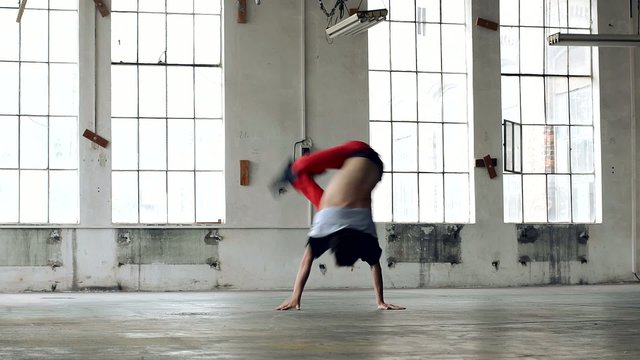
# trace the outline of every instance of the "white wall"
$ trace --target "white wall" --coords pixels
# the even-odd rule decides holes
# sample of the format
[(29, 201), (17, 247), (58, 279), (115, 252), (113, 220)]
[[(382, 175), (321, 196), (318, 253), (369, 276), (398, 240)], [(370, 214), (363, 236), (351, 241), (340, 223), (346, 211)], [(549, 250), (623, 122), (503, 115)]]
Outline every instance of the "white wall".
[[(113, 229), (110, 224), (109, 153), (82, 141), (81, 162), (88, 165), (82, 173), (82, 221), (80, 226), (61, 230), (59, 239), (51, 238), (50, 229), (26, 230), (0, 229), (0, 291), (105, 289), (140, 290), (275, 289), (291, 287), (306, 240), (311, 208), (305, 200), (293, 193), (276, 202), (267, 191), (267, 184), (291, 155), (293, 143), (308, 135), (319, 149), (351, 139), (368, 140), (367, 36), (325, 42), (324, 31), (326, 20), (315, 0), (263, 0), (260, 6), (249, 0), (248, 24), (235, 23), (235, 0), (225, 0), (224, 55), (226, 144), (227, 224), (216, 227), (223, 238), (219, 243), (205, 236), (212, 227), (173, 230), (165, 235), (160, 230)], [(638, 133), (634, 110), (639, 101), (630, 94), (640, 79), (640, 58), (636, 49), (603, 49), (599, 52), (603, 203), (603, 224), (589, 226), (588, 262), (571, 261), (563, 262), (561, 283), (594, 283), (632, 280), (632, 244), (637, 216), (635, 211), (637, 158), (633, 154)], [(549, 283), (553, 265), (546, 262), (519, 263), (516, 226), (502, 223), (502, 178), (490, 179), (481, 167), (475, 173), (476, 222), (465, 226), (461, 234), (461, 264), (398, 263), (389, 269), (382, 260), (386, 287), (448, 286), (511, 286)], [(474, 157), (501, 157), (499, 33), (471, 25), (473, 43)], [(370, 272), (364, 262), (351, 269), (336, 269), (329, 254), (315, 262), (308, 288), (370, 287)], [(627, 1), (599, 2), (599, 32), (624, 32), (632, 28)], [(479, 17), (499, 21), (498, 0), (474, 0), (469, 20)], [(98, 107), (109, 107), (108, 74), (98, 74)], [(239, 163), (243, 159), (251, 161), (250, 186), (239, 186)], [(92, 121), (92, 103), (83, 102), (81, 121), (88, 126)], [(382, 249), (387, 247), (385, 224), (377, 224)], [(109, 132), (108, 118), (98, 118), (98, 130), (105, 135)], [(108, 23), (96, 20), (99, 37), (108, 34)], [(130, 241), (120, 236), (128, 230), (135, 235)], [(101, 48), (95, 53), (99, 61), (107, 61), (99, 56), (109, 49)], [(92, 77), (94, 69), (90, 66), (80, 73)], [(25, 236), (33, 239), (31, 247), (24, 247)], [(319, 263), (327, 266), (325, 275), (318, 270)], [(500, 261), (499, 270), (491, 266), (493, 261)], [(207, 265), (207, 259), (215, 259), (215, 266)], [(158, 249), (172, 250), (158, 255)], [(631, 65), (637, 69), (632, 79)], [(81, 41), (94, 41), (84, 35)], [(82, 21), (91, 24), (91, 18)]]

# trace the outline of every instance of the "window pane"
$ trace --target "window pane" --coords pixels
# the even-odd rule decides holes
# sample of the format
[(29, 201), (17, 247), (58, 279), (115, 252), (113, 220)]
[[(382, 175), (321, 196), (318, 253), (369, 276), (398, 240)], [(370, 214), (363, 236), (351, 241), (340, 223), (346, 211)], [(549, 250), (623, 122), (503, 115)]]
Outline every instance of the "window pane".
[(545, 134), (545, 126), (522, 126), (522, 142), (523, 172), (528, 173), (545, 173), (545, 168), (546, 143)]
[(19, 40), (19, 23), (15, 22), (16, 16), (16, 11), (12, 9), (0, 9), (0, 34), (3, 34), (0, 37), (0, 60), (18, 60)]
[(54, 9), (78, 10), (78, 0), (49, 0), (49, 8)]
[(114, 170), (134, 170), (138, 169), (138, 119), (122, 119), (114, 118), (111, 123), (112, 141), (111, 145), (112, 159), (112, 166)]
[(123, 66), (120, 65), (111, 67), (111, 106), (112, 116), (117, 117), (137, 117), (138, 113), (138, 89), (137, 85), (138, 81), (137, 68), (136, 66)]
[(372, 27), (368, 31), (368, 49), (369, 69), (376, 70), (390, 70), (390, 65), (389, 24), (387, 21)]
[(112, 222), (117, 223), (138, 223), (138, 172), (126, 172), (114, 171), (112, 174)]
[(20, 70), (20, 110), (22, 114), (35, 115), (48, 115), (48, 65), (45, 63), (21, 63)]
[(166, 184), (167, 173), (163, 172), (152, 172), (140, 171), (139, 178), (140, 185), (139, 189), (140, 195), (140, 223), (167, 223), (167, 182)]
[[(591, 69), (592, 65), (591, 61), (592, 57), (592, 47), (585, 47), (573, 46), (569, 48), (569, 75), (582, 75), (591, 76)], [(588, 34), (591, 32), (587, 30), (583, 31), (577, 30), (572, 30), (572, 33), (581, 33)]]
[(20, 172), (20, 222), (25, 223), (43, 223), (48, 221), (47, 211), (48, 209), (48, 171), (44, 170), (24, 170)]
[(548, 222), (571, 222), (571, 196), (570, 175), (548, 175), (548, 188), (547, 192), (548, 200)]
[(415, 123), (393, 123), (393, 171), (417, 171), (417, 127)]
[(567, 22), (568, 18), (567, 11), (567, 0), (545, 0), (545, 5), (546, 9), (545, 14), (545, 25), (552, 27), (567, 27)]
[(465, 23), (465, 0), (446, 0), (441, 2), (442, 22), (445, 23)]
[(449, 122), (466, 123), (468, 115), (467, 112), (467, 82), (466, 75), (462, 74), (443, 74), (443, 122)]
[(49, 113), (52, 115), (78, 115), (78, 100), (79, 96), (78, 85), (78, 66), (75, 64), (50, 64), (50, 71), (49, 75), (50, 89), (49, 93), (50, 99), (50, 104)]
[[(139, 23), (138, 30), (138, 38), (142, 40), (138, 44), (138, 61), (142, 63), (150, 63), (154, 64), (166, 62), (166, 25), (165, 21), (166, 17), (164, 14), (155, 14), (139, 13), (138, 18)], [(142, 12), (142, 1), (139, 8)], [(148, 0), (158, 2), (157, 0)], [(165, 6), (163, 1), (162, 7)]]
[(169, 170), (194, 170), (194, 154), (195, 150), (194, 139), (194, 120), (190, 119), (168, 119), (168, 166)]
[(522, 181), (520, 175), (504, 174), (503, 178), (504, 186), (504, 221), (508, 223), (518, 222), (522, 222)]
[(546, 93), (547, 107), (546, 111), (548, 124), (569, 124), (569, 120), (568, 107), (569, 103), (568, 98), (568, 79), (565, 77), (546, 77)]
[(49, 169), (77, 169), (78, 165), (78, 139), (77, 118), (73, 117), (49, 117)]
[[(520, 28), (520, 72), (526, 74), (543, 74), (544, 48), (544, 33), (542, 28)], [(535, 0), (536, 2), (540, 0)]]
[(369, 115), (371, 120), (391, 120), (391, 116), (390, 73), (388, 72), (383, 72), (369, 71)]
[(166, 68), (158, 66), (139, 66), (139, 84), (140, 88), (139, 95), (139, 116), (144, 117), (166, 117)]
[(78, 14), (74, 11), (49, 11), (50, 27), (49, 41), (50, 45), (49, 61), (54, 62), (78, 62)]
[(392, 93), (392, 119), (395, 121), (417, 121), (417, 93), (416, 73), (392, 72), (391, 95)]
[[(520, 32), (518, 27), (501, 27), (500, 31), (501, 47), (501, 63), (502, 73), (519, 73), (519, 51), (520, 47), (519, 42), (519, 38)], [(506, 1), (502, 0), (501, 3)]]
[(442, 74), (436, 74), (418, 73), (418, 120), (432, 122), (442, 122)]
[(546, 159), (547, 166), (546, 173), (566, 173), (570, 171), (569, 161), (570, 157), (569, 128), (566, 126), (556, 126), (552, 127), (546, 127)]
[(118, 11), (136, 11), (137, 9), (137, 1), (125, 0), (111, 0), (111, 9), (113, 12)]
[[(193, 15), (167, 15), (167, 63), (193, 64), (194, 54), (194, 46), (193, 42), (194, 32)], [(185, 3), (187, 2), (181, 1), (179, 3)]]
[(523, 206), (524, 222), (547, 222), (547, 212), (546, 179), (545, 175), (523, 175), (523, 183), (522, 187), (523, 199)]
[(595, 208), (595, 190), (595, 181), (593, 175), (577, 175), (572, 177), (572, 198), (573, 222), (591, 223), (595, 222), (596, 211)]
[(416, 71), (416, 46), (415, 27), (413, 23), (391, 23), (391, 64), (392, 70), (397, 70)]
[(503, 134), (504, 148), (504, 171), (514, 172), (514, 168), (514, 124), (511, 122), (506, 122), (503, 124), (504, 136)]
[(46, 169), (48, 166), (48, 121), (47, 117), (40, 117), (22, 116), (20, 119), (20, 167), (28, 169)]
[(48, 38), (49, 34), (48, 29), (48, 12), (43, 10), (33, 10), (28, 12), (27, 16), (22, 17), (20, 25), (20, 43), (21, 61), (35, 61), (46, 62), (48, 59)]
[(418, 15), (416, 20), (419, 22), (440, 22), (440, 0), (416, 0), (416, 6)]
[(415, 21), (415, 10), (413, 1), (401, 0), (389, 0), (388, 4), (389, 6), (389, 20), (396, 21)]
[(534, 77), (524, 76), (520, 78), (521, 85), (522, 117), (522, 124), (545, 124), (545, 119), (544, 78), (540, 76)]
[(417, 174), (403, 174), (395, 173), (393, 176), (393, 220), (399, 222), (416, 222), (419, 220), (418, 207), (418, 187)]
[(443, 172), (443, 139), (442, 124), (433, 124), (421, 123), (419, 126), (419, 170), (425, 172)]
[(500, 23), (504, 25), (519, 25), (519, 0), (500, 0)]
[(420, 222), (443, 222), (444, 218), (444, 205), (443, 174), (419, 174), (419, 190)]
[(193, 68), (189, 67), (182, 67), (172, 66), (167, 68), (167, 86), (168, 116), (172, 117), (191, 118), (194, 116), (194, 97), (193, 93), (194, 89), (193, 80)]
[(196, 13), (207, 14), (221, 14), (221, 0), (194, 0), (194, 10)]
[(417, 67), (418, 71), (441, 72), (441, 57), (436, 54), (440, 54), (441, 45), (440, 24), (417, 24), (418, 29), (417, 44)]
[(19, 220), (19, 175), (17, 170), (0, 170), (0, 205), (0, 222), (5, 223), (17, 223)]
[(193, 223), (195, 219), (195, 204), (194, 200), (195, 192), (195, 188), (194, 172), (168, 172), (168, 223)]
[(0, 114), (18, 114), (19, 88), (19, 63), (8, 63), (0, 62), (0, 79), (3, 79), (0, 83), (0, 97), (3, 101), (0, 101)]
[(593, 128), (589, 126), (576, 126), (571, 128), (571, 169), (573, 173), (590, 173), (594, 172), (594, 139)]
[(444, 124), (444, 168), (446, 172), (466, 172), (469, 170), (468, 129), (466, 124)]
[(520, 0), (520, 24), (527, 26), (543, 26), (543, 0)]
[(385, 170), (392, 169), (391, 134), (391, 123), (374, 122), (370, 122), (370, 145), (379, 155), (384, 164)]
[[(0, 116), (0, 168), (18, 168), (18, 138), (19, 140), (18, 120), (18, 116)], [(1, 200), (0, 204), (2, 204)]]
[(177, 0), (167, 0), (166, 7), (167, 5), (167, 12), (172, 13), (192, 13), (193, 11), (193, 2), (191, 1)]
[(111, 15), (111, 58), (113, 62), (137, 62), (137, 14), (133, 13), (126, 13), (112, 12)]
[[(566, 75), (568, 72), (568, 47), (564, 46), (558, 46), (556, 45), (552, 46), (546, 45), (545, 52), (545, 56), (546, 62), (545, 73), (555, 75)], [(552, 29), (545, 29), (545, 40), (549, 35), (561, 32), (560, 29), (550, 28)], [(567, 31), (562, 31), (563, 33)]]
[(222, 118), (222, 87), (221, 68), (195, 68), (195, 116), (198, 118)]
[(49, 222), (53, 223), (68, 224), (78, 223), (79, 219), (79, 214), (78, 193), (79, 189), (78, 182), (78, 172), (74, 170), (72, 171), (67, 170), (65, 171), (49, 171), (50, 186), (49, 193), (50, 198), (49, 205)]
[(165, 1), (161, 0), (138, 0), (138, 10), (141, 12), (165, 12)]
[(445, 72), (466, 72), (466, 30), (464, 25), (442, 25), (442, 58), (447, 60), (442, 63), (442, 70)]
[(385, 173), (380, 181), (374, 189), (372, 193), (372, 209), (374, 222), (389, 222), (393, 220), (392, 215), (392, 194), (391, 181), (392, 175), (388, 173)]
[(569, 92), (570, 110), (569, 112), (571, 124), (590, 125), (593, 123), (593, 115), (592, 110), (593, 106), (592, 89), (591, 79), (585, 78), (579, 78), (571, 77), (569, 80), (569, 84), (570, 94)]
[(194, 31), (195, 37), (194, 41), (195, 45), (195, 64), (220, 64), (220, 40), (221, 38), (220, 33), (221, 29), (219, 16), (215, 16), (195, 15), (195, 29)]
[(209, 120), (211, 119), (201, 120), (197, 119), (196, 122), (195, 139), (196, 143), (196, 170), (224, 170), (224, 128), (221, 120)]
[(445, 186), (445, 223), (455, 223), (468, 222), (470, 215), (469, 180), (469, 174), (444, 174)]
[(589, 29), (591, 26), (591, 0), (569, 0), (569, 18), (568, 23), (569, 27), (576, 28), (582, 28)]
[(514, 163), (514, 171), (518, 172), (522, 172), (522, 126), (518, 124), (514, 124)]
[(519, 77), (513, 76), (502, 76), (501, 81), (501, 87), (502, 115), (503, 119), (515, 122), (520, 122), (520, 92)]
[(166, 137), (167, 133), (166, 120), (162, 119), (140, 119), (139, 150), (140, 155), (139, 164), (139, 169), (150, 170), (166, 170), (166, 148), (167, 144)]
[(196, 172), (196, 222), (214, 222), (223, 221), (225, 217), (225, 191), (224, 174), (221, 172)]

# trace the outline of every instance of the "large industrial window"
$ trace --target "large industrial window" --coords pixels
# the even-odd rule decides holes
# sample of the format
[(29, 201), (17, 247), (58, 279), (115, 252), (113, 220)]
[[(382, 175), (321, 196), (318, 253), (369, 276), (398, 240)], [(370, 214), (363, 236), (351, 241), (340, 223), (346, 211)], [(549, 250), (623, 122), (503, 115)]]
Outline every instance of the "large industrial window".
[(546, 37), (554, 33), (590, 33), (593, 21), (591, 0), (500, 0), (502, 89), (502, 108), (504, 131), (504, 218), (506, 222), (592, 223), (600, 219), (598, 200), (599, 183), (598, 166), (599, 147), (598, 136), (598, 117), (593, 110), (593, 81), (592, 50), (588, 47), (547, 46)]
[(112, 4), (111, 37), (112, 115), (112, 219), (113, 223), (150, 223), (157, 224), (222, 222), (224, 218), (224, 131), (222, 115), (221, 23), (221, 4), (219, 0), (174, 0), (162, 1), (140, 0), (114, 0)]
[[(380, 153), (385, 165), (385, 173), (373, 196), (373, 212), (376, 221), (449, 223), (465, 223), (473, 220), (472, 193), (470, 179), (470, 127), (468, 111), (466, 0), (394, 0), (387, 3), (389, 10), (388, 20), (368, 30), (369, 38), (370, 143)], [(369, 0), (369, 8), (379, 7), (379, 3)]]
[(50, 223), (71, 224), (79, 222), (78, 180), (78, 0), (29, 0), (20, 22), (16, 22), (19, 0), (0, 0), (0, 224), (37, 224)]

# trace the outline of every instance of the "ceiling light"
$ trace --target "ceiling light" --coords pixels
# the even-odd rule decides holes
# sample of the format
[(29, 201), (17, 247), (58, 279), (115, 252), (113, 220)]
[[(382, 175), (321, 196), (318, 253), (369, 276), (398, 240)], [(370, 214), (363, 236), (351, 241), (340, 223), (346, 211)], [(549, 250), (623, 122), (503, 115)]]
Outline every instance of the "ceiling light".
[(388, 13), (388, 9), (377, 9), (379, 10), (358, 11), (349, 17), (326, 29), (326, 33), (329, 38), (333, 38), (341, 36), (345, 36), (356, 35), (366, 31), (371, 27), (386, 19)]
[(625, 47), (640, 46), (640, 35), (618, 34), (571, 34), (558, 33), (548, 36), (548, 44), (558, 46), (588, 46), (611, 47)]

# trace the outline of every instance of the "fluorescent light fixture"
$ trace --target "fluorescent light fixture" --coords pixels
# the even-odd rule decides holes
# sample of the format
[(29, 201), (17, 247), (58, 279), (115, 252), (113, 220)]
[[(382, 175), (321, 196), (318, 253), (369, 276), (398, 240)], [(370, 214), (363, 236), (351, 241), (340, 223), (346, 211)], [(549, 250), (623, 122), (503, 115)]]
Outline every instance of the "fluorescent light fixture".
[(356, 35), (366, 31), (366, 30), (380, 22), (385, 20), (388, 13), (388, 9), (377, 9), (379, 10), (358, 11), (349, 17), (326, 29), (326, 33), (329, 38), (333, 38), (341, 36), (345, 36)]
[(618, 34), (571, 34), (558, 33), (548, 36), (548, 45), (565, 46), (588, 46), (611, 47), (625, 47), (640, 46), (640, 35)]

